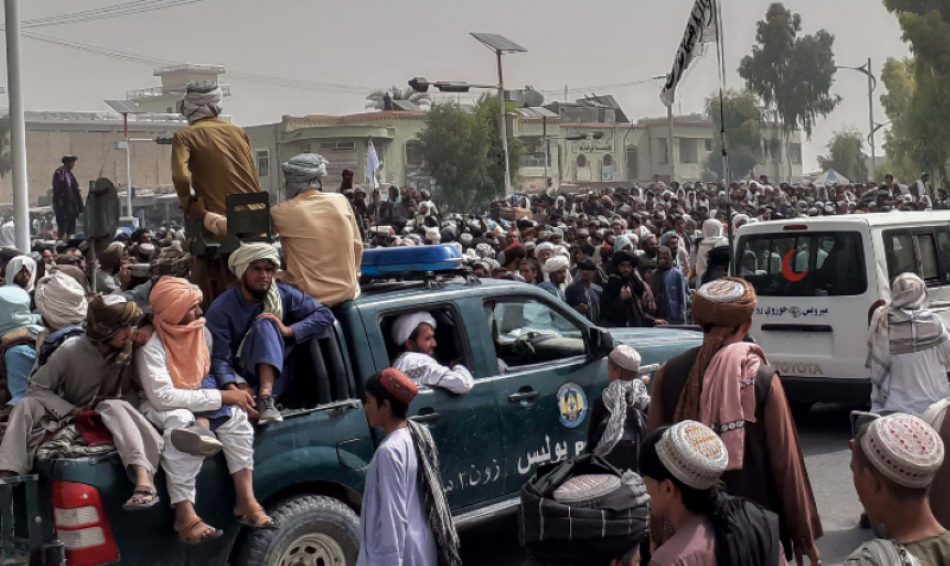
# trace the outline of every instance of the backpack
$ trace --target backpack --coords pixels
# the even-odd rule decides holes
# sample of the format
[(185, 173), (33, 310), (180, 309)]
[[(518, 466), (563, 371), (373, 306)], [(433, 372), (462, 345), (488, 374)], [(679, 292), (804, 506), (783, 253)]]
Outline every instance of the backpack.
[(45, 364), (56, 349), (64, 343), (67, 339), (85, 334), (82, 326), (78, 325), (74, 325), (62, 328), (50, 334), (44, 339), (37, 352), (36, 367), (38, 368)]

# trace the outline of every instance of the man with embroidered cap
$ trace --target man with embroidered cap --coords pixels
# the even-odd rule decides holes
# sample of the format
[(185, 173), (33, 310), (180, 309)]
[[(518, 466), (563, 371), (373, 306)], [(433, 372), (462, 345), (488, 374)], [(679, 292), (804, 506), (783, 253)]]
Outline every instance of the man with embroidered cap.
[(775, 514), (743, 498), (729, 495), (720, 489), (720, 480), (729, 463), (730, 455), (725, 444), (713, 430), (699, 422), (687, 420), (652, 432), (644, 441), (639, 458), (639, 468), (651, 500), (651, 514), (655, 525), (665, 525), (672, 534), (661, 541), (654, 539), (656, 549), (650, 562), (650, 566), (759, 566), (786, 565), (780, 538), (779, 522)]
[[(202, 209), (219, 214), (226, 214), (226, 195), (261, 192), (247, 134), (240, 128), (221, 119), (223, 91), (215, 82), (202, 81), (188, 84), (184, 97), (179, 103), (179, 112), (188, 120), (189, 126), (173, 135), (171, 164), (172, 178), (181, 209), (186, 216), (200, 215)], [(202, 287), (207, 304), (234, 281), (222, 258), (207, 259), (196, 255), (194, 261), (192, 279)]]
[(744, 279), (725, 277), (702, 286), (693, 297), (693, 319), (704, 331), (702, 345), (671, 359), (658, 371), (651, 389), (652, 398), (647, 421), (648, 430), (687, 420), (700, 421), (720, 434), (729, 452), (729, 465), (722, 478), (728, 493), (746, 498), (776, 512), (781, 520), (783, 543), (787, 557), (820, 559), (815, 542), (823, 533), (796, 430), (778, 374), (768, 365), (764, 351), (757, 345), (744, 341), (749, 332), (756, 303), (755, 289)]
[[(287, 264), (284, 281), (298, 288), (330, 308), (358, 297), (360, 293), (358, 277), (363, 251), (363, 243), (356, 217), (347, 199), (342, 194), (322, 192), (323, 180), (327, 174), (327, 162), (320, 154), (302, 153), (281, 164), (285, 180), (286, 200), (271, 209), (271, 217), (274, 231), (280, 235), (281, 245)], [(208, 211), (202, 217), (206, 229), (221, 240), (227, 235), (227, 221), (225, 216)]]
[(383, 431), (385, 437), (378, 447), (367, 469), (361, 512), (360, 531), (360, 547), (357, 566), (461, 566), (458, 537), (441, 481), (437, 448), (427, 428), (407, 419), (409, 406), (418, 393), (418, 386), (398, 369), (388, 368), (368, 379), (364, 385), (366, 396), (364, 408), (369, 426)]
[(47, 432), (64, 427), (70, 420), (96, 412), (111, 435), (120, 459), (135, 487), (133, 494), (123, 506), (127, 511), (153, 507), (159, 499), (153, 481), (162, 448), (162, 440), (154, 428), (136, 408), (141, 400), (140, 382), (130, 362), (133, 349), (132, 335), (143, 314), (138, 306), (117, 295), (100, 296), (90, 301), (84, 335), (67, 339), (31, 377), (27, 393), (14, 410), (0, 448), (0, 477), (28, 473), (36, 451)]
[(474, 385), (474, 379), (470, 371), (460, 363), (451, 364), (451, 367), (442, 365), (433, 357), (437, 343), (435, 337), (435, 332), (437, 325), (435, 318), (427, 311), (418, 311), (401, 315), (392, 323), (391, 338), (403, 351), (393, 363), (393, 367), (405, 374), (416, 384), (429, 387), (438, 387), (456, 394), (467, 394)]
[[(147, 401), (141, 408), (147, 418), (163, 432), (165, 443), (162, 460), (171, 507), (175, 509), (174, 529), (180, 541), (189, 544), (197, 544), (221, 537), (224, 532), (205, 523), (195, 512), (196, 482), (205, 458), (223, 450), (227, 467), (235, 487), (236, 500), (234, 513), (247, 528), (270, 528), (274, 525), (253, 494), (254, 431), (247, 414), (255, 412), (253, 397), (232, 383), (220, 391), (210, 371), (210, 334), (201, 315), (201, 290), (184, 279), (166, 276), (156, 283), (149, 297), (155, 331), (147, 343), (136, 351), (135, 360)], [(196, 424), (196, 416), (210, 423), (211, 430)]]
[(239, 386), (246, 384), (257, 393), (258, 424), (283, 421), (276, 402), (290, 387), (293, 377), (293, 369), (288, 359), (290, 349), (318, 335), (333, 325), (335, 318), (329, 309), (293, 286), (276, 282), (275, 276), (281, 262), (275, 246), (265, 243), (242, 244), (229, 256), (228, 265), (239, 282), (215, 299), (205, 316), (213, 338), (211, 370), (221, 389), (233, 383)]
[(854, 484), (859, 498), (872, 522), (882, 524), (888, 538), (869, 541), (860, 547), (843, 563), (847, 566), (938, 566), (950, 563), (950, 534), (933, 515), (928, 496), (932, 481), (943, 463), (945, 447), (938, 433), (925, 422), (916, 416), (898, 413), (872, 420), (849, 442), (852, 453), (851, 468)]
[(645, 431), (645, 412), (651, 401), (645, 383), (638, 375), (642, 357), (633, 347), (622, 344), (615, 347), (608, 357), (608, 384), (592, 408), (587, 440), (587, 449), (597, 455), (603, 457), (613, 465), (622, 470), (638, 471), (637, 458), (641, 439)]

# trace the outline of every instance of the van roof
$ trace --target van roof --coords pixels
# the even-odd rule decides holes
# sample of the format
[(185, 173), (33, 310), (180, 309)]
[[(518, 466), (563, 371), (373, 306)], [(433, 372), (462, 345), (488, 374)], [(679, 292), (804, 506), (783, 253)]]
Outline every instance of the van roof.
[(739, 234), (750, 232), (769, 232), (785, 225), (804, 225), (817, 228), (825, 227), (860, 226), (874, 227), (879, 226), (914, 225), (936, 222), (950, 222), (950, 210), (941, 210), (939, 211), (915, 211), (890, 213), (855, 214), (774, 220), (743, 225), (739, 230)]

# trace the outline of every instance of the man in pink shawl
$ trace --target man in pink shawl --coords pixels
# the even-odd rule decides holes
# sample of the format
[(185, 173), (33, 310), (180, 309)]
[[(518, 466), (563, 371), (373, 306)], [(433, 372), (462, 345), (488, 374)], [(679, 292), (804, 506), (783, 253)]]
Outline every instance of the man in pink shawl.
[(765, 352), (755, 344), (746, 342), (756, 304), (755, 289), (743, 279), (726, 277), (702, 286), (694, 295), (693, 318), (704, 330), (704, 344), (668, 361), (658, 372), (653, 384), (647, 425), (648, 431), (687, 420), (700, 421), (720, 435), (729, 452), (729, 463), (722, 479), (728, 493), (749, 499), (775, 512), (780, 518), (783, 546), (790, 561), (793, 553), (800, 565), (807, 556), (816, 564), (820, 556), (815, 542), (823, 533), (795, 427), (778, 374), (768, 365)]

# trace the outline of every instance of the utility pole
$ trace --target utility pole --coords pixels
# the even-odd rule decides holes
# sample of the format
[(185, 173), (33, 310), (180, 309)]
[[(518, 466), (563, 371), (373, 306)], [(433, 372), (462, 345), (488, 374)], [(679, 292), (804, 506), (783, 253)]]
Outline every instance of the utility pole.
[(676, 165), (674, 157), (674, 122), (672, 104), (667, 107), (668, 137), (667, 141), (668, 159), (671, 173), (670, 180), (671, 182), (676, 181)]
[(18, 0), (5, 0), (5, 18), (8, 85), (11, 128), (11, 153), (14, 209), (15, 243), (20, 252), (30, 252), (29, 197), (27, 179), (27, 165), (25, 139), (25, 128), (20, 66), (21, 59), (20, 44), (20, 22), (18, 12)]
[(868, 92), (869, 104), (869, 122), (870, 134), (869, 138), (870, 144), (871, 162), (871, 166), (868, 174), (870, 182), (876, 182), (876, 160), (875, 133), (876, 127), (874, 117), (874, 106), (873, 95), (876, 84), (872, 71), (872, 62), (869, 56), (867, 63)]
[(544, 144), (544, 186), (543, 190), (546, 191), (548, 187), (548, 173), (549, 151), (549, 142), (547, 134), (547, 129), (546, 116), (542, 116), (542, 136)]
[(510, 164), (507, 133), (506, 105), (502, 61), (502, 50), (496, 50), (498, 78), (498, 96), (500, 111), (500, 129), (504, 163), (505, 177), (505, 195), (511, 194), (513, 191), (510, 168)]

